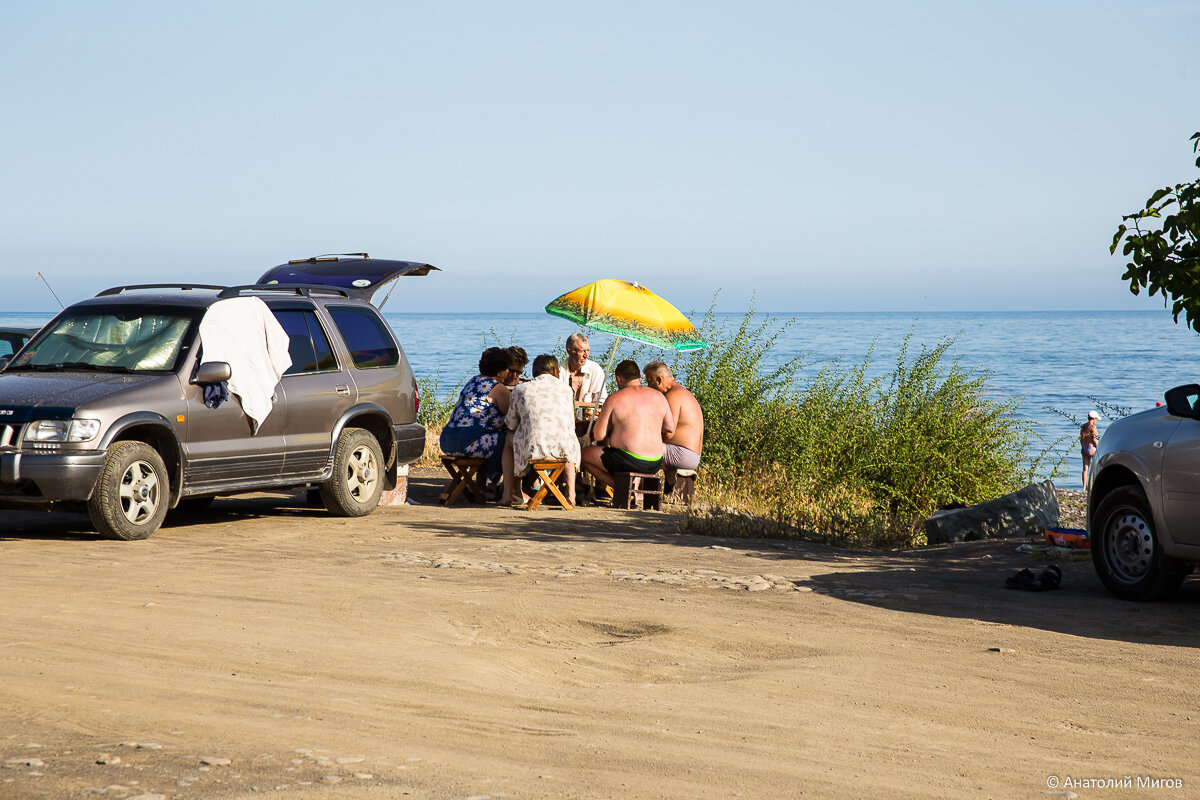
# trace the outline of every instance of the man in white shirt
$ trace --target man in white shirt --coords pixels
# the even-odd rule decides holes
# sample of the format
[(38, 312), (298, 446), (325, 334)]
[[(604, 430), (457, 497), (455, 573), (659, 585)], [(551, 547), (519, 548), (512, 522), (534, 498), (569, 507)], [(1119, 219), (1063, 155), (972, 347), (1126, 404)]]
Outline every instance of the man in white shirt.
[(588, 402), (601, 404), (607, 396), (604, 370), (596, 362), (589, 360), (590, 346), (588, 338), (581, 333), (574, 333), (568, 337), (566, 344), (568, 359), (566, 365), (559, 368), (559, 378), (570, 385), (576, 402)]

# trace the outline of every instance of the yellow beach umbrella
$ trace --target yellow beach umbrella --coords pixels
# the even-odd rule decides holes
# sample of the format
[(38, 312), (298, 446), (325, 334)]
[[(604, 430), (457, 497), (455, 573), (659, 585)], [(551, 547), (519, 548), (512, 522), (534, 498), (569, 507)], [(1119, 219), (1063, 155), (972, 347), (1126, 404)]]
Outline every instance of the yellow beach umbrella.
[(701, 349), (707, 346), (691, 322), (669, 302), (637, 283), (613, 279), (603, 279), (578, 288), (559, 297), (545, 307), (547, 313), (559, 316), (595, 330), (651, 344), (661, 348), (683, 351)]

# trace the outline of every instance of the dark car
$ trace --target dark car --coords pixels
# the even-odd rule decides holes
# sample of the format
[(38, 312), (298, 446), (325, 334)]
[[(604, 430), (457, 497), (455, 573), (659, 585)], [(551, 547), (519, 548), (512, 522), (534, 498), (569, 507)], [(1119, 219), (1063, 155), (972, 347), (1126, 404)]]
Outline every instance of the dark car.
[[(331, 514), (361, 516), (374, 510), (384, 489), (395, 487), (399, 466), (414, 461), (424, 450), (425, 430), (417, 421), (418, 391), (407, 357), (371, 300), (378, 289), (402, 275), (423, 275), (436, 268), (421, 263), (372, 259), (360, 254), (299, 260), (271, 269), (257, 284), (244, 286), (166, 285), (117, 287), (64, 309), (17, 354), (0, 375), (0, 506), (86, 509), (102, 536), (120, 539), (144, 539), (158, 529), (167, 511), (182, 502), (197, 505), (219, 495), (288, 487), (315, 486)], [(275, 386), (272, 410), (256, 429), (236, 400), (206, 406), (206, 393), (231, 378), (230, 363), (204, 360), (198, 332), (204, 315), (217, 300), (243, 297), (261, 298), (286, 333), (291, 364)]]
[(11, 358), (38, 330), (33, 329), (17, 327), (0, 327), (0, 359)]

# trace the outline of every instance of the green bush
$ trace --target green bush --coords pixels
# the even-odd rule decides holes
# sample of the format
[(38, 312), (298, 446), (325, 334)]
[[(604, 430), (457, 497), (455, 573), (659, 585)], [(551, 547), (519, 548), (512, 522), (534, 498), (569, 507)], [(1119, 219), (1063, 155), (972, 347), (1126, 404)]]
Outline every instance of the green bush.
[[(721, 326), (711, 308), (699, 327), (708, 349), (674, 356), (673, 373), (694, 393), (705, 412), (704, 483), (717, 487), (712, 498), (727, 511), (694, 513), (687, 523), (693, 529), (719, 533), (725, 528), (747, 535), (798, 536), (847, 543), (908, 546), (924, 542), (922, 521), (938, 508), (951, 503), (971, 504), (1020, 488), (1042, 464), (1041, 456), (1026, 464), (1026, 455), (1037, 436), (1034, 423), (1018, 416), (1019, 399), (992, 399), (985, 385), (991, 373), (964, 368), (958, 361), (945, 362), (952, 337), (911, 355), (911, 331), (901, 346), (894, 369), (884, 377), (869, 378), (873, 347), (857, 365), (828, 364), (810, 381), (797, 380), (808, 363), (802, 353), (769, 370), (766, 358), (788, 326), (771, 319), (755, 323), (752, 309), (735, 330)], [(730, 517), (729, 509), (754, 515), (758, 523), (749, 525), (744, 513)]]
[(421, 402), (418, 411), (417, 421), (428, 429), (441, 429), (449, 419), (465, 381), (461, 381), (448, 392), (442, 389), (440, 371), (430, 378), (416, 377)]

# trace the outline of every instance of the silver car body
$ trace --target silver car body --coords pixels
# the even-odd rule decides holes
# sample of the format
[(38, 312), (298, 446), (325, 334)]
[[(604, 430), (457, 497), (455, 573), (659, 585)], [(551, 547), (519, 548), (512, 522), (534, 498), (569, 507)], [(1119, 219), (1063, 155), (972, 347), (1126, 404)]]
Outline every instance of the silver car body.
[[(383, 487), (395, 487), (398, 467), (416, 460), (424, 450), (425, 430), (417, 421), (417, 386), (406, 356), (378, 311), (361, 295), (340, 288), (278, 286), (232, 287), (129, 287), (114, 289), (70, 307), (47, 324), (0, 375), (0, 507), (89, 508), (95, 521), (98, 485), (114, 442), (135, 441), (148, 446), (162, 459), (169, 494), (161, 499), (170, 508), (186, 498), (309, 485), (331, 488), (340, 478), (334, 474), (342, 431), (367, 431), (378, 446)], [(293, 365), (277, 385), (275, 406), (256, 433), (235, 398), (214, 408), (205, 405), (205, 388), (199, 381), (201, 358), (198, 328), (205, 309), (221, 297), (258, 295), (284, 324), (292, 341)], [(117, 319), (135, 328), (152, 318), (160, 328), (142, 340), (110, 345), (95, 321)], [(351, 350), (347, 337), (370, 338), (374, 348)], [(143, 538), (150, 533), (134, 528), (113, 538)], [(61, 364), (50, 354), (56, 350), (72, 354)], [(77, 426), (87, 437), (85, 441), (69, 441)]]
[[(1113, 592), (1131, 599), (1149, 599), (1169, 595), (1166, 584), (1177, 584), (1200, 559), (1200, 414), (1191, 408), (1200, 405), (1200, 385), (1189, 394), (1185, 386), (1167, 393), (1167, 404), (1117, 420), (1104, 431), (1089, 473), (1088, 525), (1097, 572)], [(1151, 584), (1154, 577), (1167, 578), (1153, 591), (1143, 591), (1141, 584)]]

